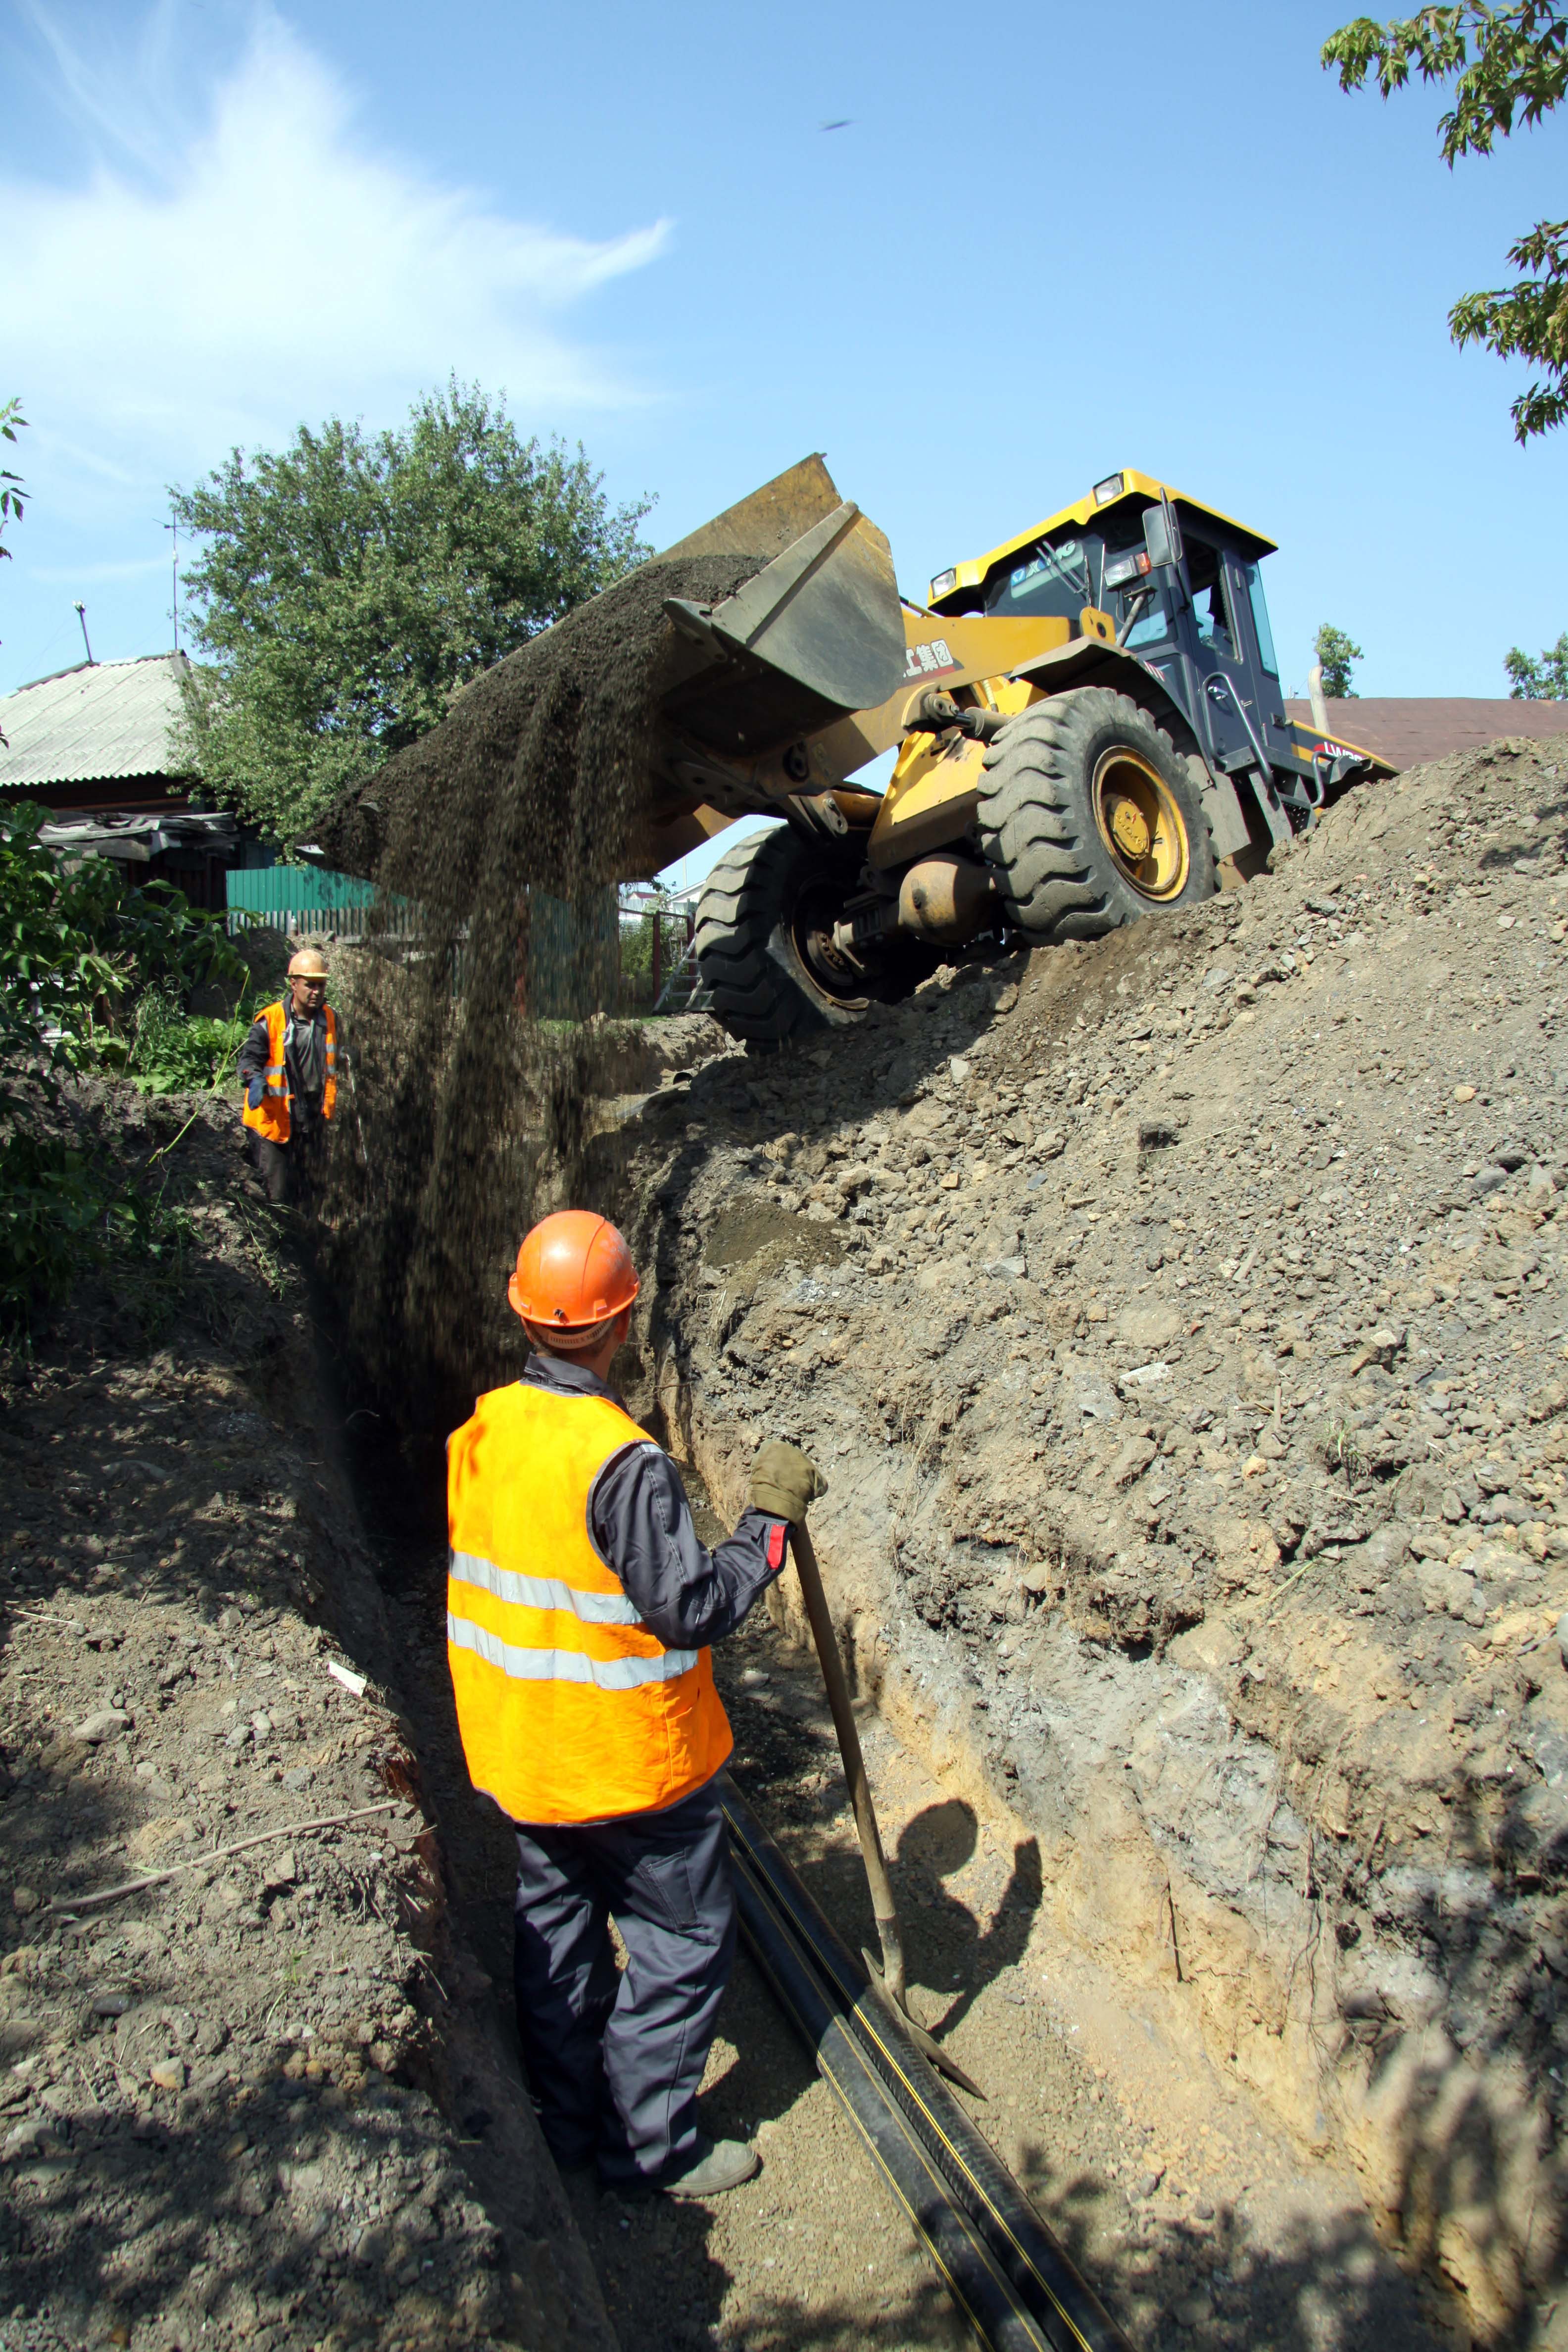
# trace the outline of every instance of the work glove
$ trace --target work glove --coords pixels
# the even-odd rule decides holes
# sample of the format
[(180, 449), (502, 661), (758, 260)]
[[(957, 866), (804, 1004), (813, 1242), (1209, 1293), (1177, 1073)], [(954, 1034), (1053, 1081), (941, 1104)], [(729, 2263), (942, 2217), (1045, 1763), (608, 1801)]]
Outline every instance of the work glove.
[(259, 1108), (263, 1102), (265, 1091), (265, 1081), (259, 1074), (250, 1079), (247, 1093), (247, 1107), (252, 1109)]
[(797, 1524), (804, 1521), (809, 1502), (827, 1493), (827, 1483), (805, 1453), (789, 1443), (773, 1439), (762, 1445), (752, 1465), (748, 1491), (749, 1507)]

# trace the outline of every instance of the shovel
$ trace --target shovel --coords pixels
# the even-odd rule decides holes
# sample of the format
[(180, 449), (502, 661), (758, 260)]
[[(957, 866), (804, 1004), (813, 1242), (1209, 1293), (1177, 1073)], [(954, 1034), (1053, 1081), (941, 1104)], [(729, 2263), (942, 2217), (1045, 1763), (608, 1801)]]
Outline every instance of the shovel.
[(931, 2063), (972, 2095), (984, 2098), (985, 2094), (914, 2018), (909, 2006), (901, 1927), (889, 1877), (847, 1684), (812, 1541), (804, 1519), (790, 1524), (794, 1554), (850, 1794), (882, 1955), (880, 1967), (868, 1949), (862, 1951), (872, 1990)]

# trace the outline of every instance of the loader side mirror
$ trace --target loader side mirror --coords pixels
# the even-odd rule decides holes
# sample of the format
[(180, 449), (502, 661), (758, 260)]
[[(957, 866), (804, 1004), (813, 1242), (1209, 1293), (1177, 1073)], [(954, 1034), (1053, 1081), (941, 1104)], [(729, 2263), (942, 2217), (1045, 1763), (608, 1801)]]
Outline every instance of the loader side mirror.
[(1180, 528), (1173, 505), (1165, 499), (1159, 506), (1147, 509), (1143, 516), (1143, 530), (1145, 546), (1152, 566), (1162, 567), (1181, 562), (1184, 551)]

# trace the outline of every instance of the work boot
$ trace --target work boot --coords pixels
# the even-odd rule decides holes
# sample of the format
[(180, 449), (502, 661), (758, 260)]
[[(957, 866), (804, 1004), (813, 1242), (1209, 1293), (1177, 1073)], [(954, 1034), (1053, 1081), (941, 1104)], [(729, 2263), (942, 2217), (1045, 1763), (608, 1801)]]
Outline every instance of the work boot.
[(760, 2168), (760, 2158), (755, 2149), (747, 2143), (728, 2139), (714, 2141), (700, 2137), (692, 2162), (679, 2174), (663, 2178), (656, 2184), (664, 2194), (679, 2198), (705, 2198), (721, 2194), (753, 2178)]

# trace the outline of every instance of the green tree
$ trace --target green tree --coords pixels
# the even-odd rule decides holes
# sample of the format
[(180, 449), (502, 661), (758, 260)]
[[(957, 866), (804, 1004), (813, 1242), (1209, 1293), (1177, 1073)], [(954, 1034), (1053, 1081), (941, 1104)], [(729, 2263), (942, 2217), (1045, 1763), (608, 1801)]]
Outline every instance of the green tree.
[[(22, 520), (26, 495), (20, 477), (9, 467), (0, 467), (0, 558), (11, 558), (12, 551), (4, 541), (5, 526), (11, 520)], [(27, 420), (21, 414), (19, 397), (13, 397), (0, 404), (0, 436), (15, 445), (18, 429), (26, 429)], [(8, 740), (0, 729), (0, 745), (5, 745)]]
[(334, 417), (315, 432), (302, 425), (282, 454), (233, 455), (195, 489), (171, 492), (178, 522), (206, 541), (183, 583), (191, 600), (191, 636), (211, 663), (186, 686), (186, 753), (216, 796), (289, 841), (304, 839), (342, 787), (437, 724), (460, 686), (647, 556), (637, 530), (651, 501), (611, 509), (583, 451), (520, 438), (501, 402), (455, 380), (415, 403), (406, 427), (373, 435)]
[(1563, 633), (1553, 647), (1543, 649), (1539, 660), (1532, 659), (1515, 646), (1505, 657), (1505, 669), (1510, 679), (1510, 698), (1517, 699), (1568, 699), (1568, 632)]
[[(22, 519), (26, 493), (18, 474), (6, 467), (0, 467), (0, 558), (10, 558), (13, 550), (4, 544), (3, 532), (7, 520)], [(0, 437), (15, 445), (18, 429), (26, 429), (27, 421), (20, 413), (20, 398), (13, 397), (0, 404)]]
[[(1450, 167), (1463, 154), (1487, 154), (1520, 123), (1531, 127), (1560, 104), (1568, 89), (1568, 11), (1550, 0), (1517, 0), (1504, 7), (1461, 0), (1461, 5), (1427, 5), (1413, 16), (1382, 23), (1362, 16), (1334, 33), (1321, 51), (1324, 67), (1337, 68), (1342, 89), (1360, 89), (1372, 72), (1384, 99), (1406, 84), (1414, 68), (1426, 82), (1454, 82), (1454, 103), (1439, 123), (1441, 152)], [(1449, 312), (1450, 332), (1458, 346), (1478, 341), (1501, 357), (1518, 355), (1544, 372), (1510, 406), (1519, 442), (1559, 425), (1568, 414), (1568, 221), (1538, 223), (1509, 249), (1508, 261), (1521, 276), (1510, 287), (1464, 295)]]
[(1364, 657), (1362, 649), (1342, 631), (1326, 622), (1320, 626), (1314, 640), (1314, 652), (1322, 674), (1322, 690), (1327, 698), (1358, 698), (1351, 681), (1352, 665)]

